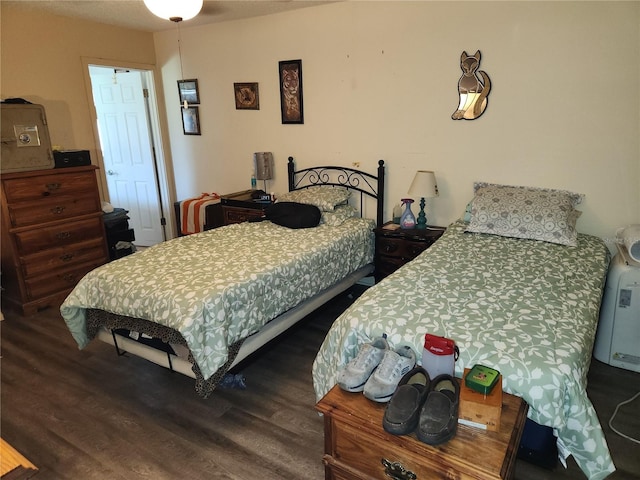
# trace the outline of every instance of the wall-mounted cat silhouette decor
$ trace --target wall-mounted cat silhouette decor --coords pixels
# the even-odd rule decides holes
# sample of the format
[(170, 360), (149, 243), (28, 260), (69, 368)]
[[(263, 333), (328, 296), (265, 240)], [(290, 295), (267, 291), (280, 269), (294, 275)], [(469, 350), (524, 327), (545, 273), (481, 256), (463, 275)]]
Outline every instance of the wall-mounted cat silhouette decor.
[(463, 51), (461, 55), (460, 64), (463, 73), (458, 82), (459, 101), (459, 105), (457, 109), (452, 115), (452, 119), (457, 120), (463, 119), (468, 120), (472, 120), (477, 118), (483, 114), (487, 106), (489, 93), (491, 89), (491, 82), (486, 72), (479, 69), (481, 55), (479, 50), (472, 57)]

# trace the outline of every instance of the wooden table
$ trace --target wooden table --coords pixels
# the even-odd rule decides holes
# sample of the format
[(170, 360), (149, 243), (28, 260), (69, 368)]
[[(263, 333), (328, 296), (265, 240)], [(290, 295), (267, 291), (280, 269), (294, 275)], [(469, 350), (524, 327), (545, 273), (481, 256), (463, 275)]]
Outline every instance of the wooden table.
[(447, 443), (437, 446), (430, 446), (419, 441), (414, 433), (408, 436), (396, 436), (383, 431), (382, 420), (386, 405), (373, 402), (358, 393), (348, 393), (335, 386), (315, 407), (324, 415), (325, 429), (325, 453), (323, 457), (326, 479), (346, 480), (351, 479), (386, 479), (393, 478), (405, 480), (445, 479), (508, 479), (513, 477), (517, 452), (525, 422), (528, 405), (521, 398), (504, 393), (500, 431), (494, 432), (459, 424), (456, 436)]

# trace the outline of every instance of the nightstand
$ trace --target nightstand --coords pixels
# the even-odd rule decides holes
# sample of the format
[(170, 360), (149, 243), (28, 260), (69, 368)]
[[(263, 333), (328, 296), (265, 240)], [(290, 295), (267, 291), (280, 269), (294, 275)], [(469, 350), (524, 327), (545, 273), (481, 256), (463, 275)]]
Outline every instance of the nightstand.
[(442, 236), (446, 228), (431, 226), (426, 229), (400, 229), (399, 225), (388, 222), (381, 227), (374, 229), (376, 239), (375, 254), (375, 278), (377, 283), (406, 263), (410, 261), (432, 245), (436, 240)]
[(272, 203), (270, 202), (252, 200), (253, 189), (229, 194), (221, 196), (222, 213), (224, 225), (244, 222), (250, 219), (262, 217), (266, 208)]
[(315, 407), (324, 416), (325, 436), (323, 462), (325, 466), (325, 478), (334, 480), (383, 479), (419, 479), (504, 480), (513, 478), (518, 448), (526, 419), (528, 405), (520, 397), (503, 393), (500, 431), (490, 431), (459, 424), (456, 435), (453, 439), (439, 446), (433, 446), (420, 442), (414, 433), (403, 436), (390, 435), (381, 427), (386, 404), (372, 402), (361, 394), (344, 392), (336, 385)]

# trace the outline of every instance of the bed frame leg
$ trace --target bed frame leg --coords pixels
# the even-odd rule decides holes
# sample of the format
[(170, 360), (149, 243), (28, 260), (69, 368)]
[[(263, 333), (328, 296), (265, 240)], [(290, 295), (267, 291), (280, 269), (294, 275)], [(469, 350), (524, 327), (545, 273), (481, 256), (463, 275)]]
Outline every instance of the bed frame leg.
[(111, 331), (113, 340), (117, 355), (120, 356), (124, 356), (127, 352), (123, 350), (120, 350), (118, 344), (117, 340), (116, 335), (113, 329)]
[[(111, 332), (116, 352), (118, 356), (122, 356), (126, 355), (127, 351), (125, 350), (121, 350), (119, 347), (116, 335), (113, 329), (111, 329)], [(171, 357), (171, 354), (168, 352), (166, 352), (167, 355), (168, 367), (172, 373), (176, 371), (173, 368)]]
[(173, 365), (172, 367), (171, 355), (168, 351), (167, 353), (166, 351), (168, 363), (170, 371), (173, 372), (174, 372)]

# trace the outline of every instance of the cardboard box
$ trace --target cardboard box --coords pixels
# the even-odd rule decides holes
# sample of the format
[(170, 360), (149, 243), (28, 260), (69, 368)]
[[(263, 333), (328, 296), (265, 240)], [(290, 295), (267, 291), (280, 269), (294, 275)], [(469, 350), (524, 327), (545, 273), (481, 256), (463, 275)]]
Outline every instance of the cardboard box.
[[(502, 376), (500, 375), (496, 385), (488, 395), (483, 394), (465, 386), (464, 377), (458, 381), (460, 381), (459, 423), (492, 431), (499, 431), (502, 406)], [(466, 376), (470, 369), (464, 369), (464, 376)]]

